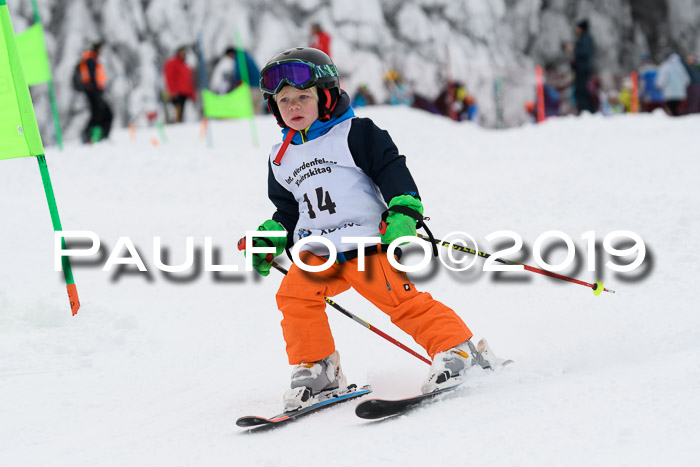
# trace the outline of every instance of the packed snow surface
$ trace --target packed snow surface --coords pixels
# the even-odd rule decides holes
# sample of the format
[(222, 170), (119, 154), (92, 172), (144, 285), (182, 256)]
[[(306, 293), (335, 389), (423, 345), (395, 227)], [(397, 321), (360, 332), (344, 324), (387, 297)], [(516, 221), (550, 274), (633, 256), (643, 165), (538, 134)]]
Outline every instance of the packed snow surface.
[[(391, 133), (419, 186), (431, 229), (438, 238), (459, 230), (470, 234), (485, 252), (493, 253), (514, 243), (505, 236), (487, 240), (490, 233), (508, 230), (523, 238), (524, 248), (508, 257), (537, 267), (533, 249), (537, 238), (554, 229), (570, 237), (576, 246), (573, 264), (560, 273), (591, 283), (601, 278), (614, 292), (595, 297), (589, 288), (528, 272), (484, 273), (482, 258), (468, 271), (452, 272), (435, 259), (427, 269), (410, 274), (418, 287), (454, 308), (478, 338), (487, 337), (494, 351), (516, 363), (494, 374), (473, 368), (462, 390), (399, 418), (369, 423), (354, 416), (355, 400), (262, 434), (235, 427), (236, 417), (252, 414), (268, 416), (278, 413), (290, 375), (274, 296), (282, 276), (274, 270), (266, 279), (244, 270), (243, 256), (234, 248), (238, 239), (273, 214), (266, 190), (268, 148), (280, 138), (279, 129), (269, 115), (253, 120), (259, 143), (252, 141), (249, 121), (220, 121), (212, 123), (209, 144), (197, 123), (166, 127), (165, 141), (154, 128), (115, 132), (111, 141), (88, 146), (68, 141), (63, 151), (45, 148), (64, 230), (94, 232), (101, 240), (98, 254), (72, 260), (82, 308), (71, 317), (62, 274), (55, 271), (53, 233), (37, 163), (31, 157), (0, 161), (0, 218), (2, 222), (0, 284), (0, 464), (28, 466), (327, 466), (432, 465), (437, 461), (453, 465), (691, 465), (697, 462), (700, 433), (700, 315), (697, 310), (700, 273), (696, 242), (700, 225), (697, 140), (698, 116), (672, 119), (660, 113), (609, 118), (587, 115), (502, 131), (486, 130), (405, 108), (378, 107), (360, 110)], [(348, 380), (371, 385), (377, 398), (416, 395), (429, 366), (328, 307), (327, 311)], [(647, 251), (641, 267), (627, 274), (613, 271), (605, 263), (629, 264), (638, 253), (617, 259), (604, 250), (605, 236), (619, 230), (637, 233)], [(381, 313), (352, 290), (335, 297), (339, 304), (416, 350), (424, 352)], [(544, 241), (541, 254), (553, 265), (565, 260), (565, 242), (552, 236)], [(196, 264), (182, 273), (163, 273), (156, 264), (187, 264), (187, 237), (192, 237)], [(239, 272), (206, 272), (206, 237), (210, 238), (214, 264), (238, 265)], [(132, 243), (148, 272), (117, 264), (119, 257), (129, 258), (128, 243)], [(414, 246), (404, 261), (417, 263), (420, 258)], [(618, 238), (611, 243), (620, 249), (633, 245)], [(588, 257), (590, 239), (595, 240), (595, 255)]]

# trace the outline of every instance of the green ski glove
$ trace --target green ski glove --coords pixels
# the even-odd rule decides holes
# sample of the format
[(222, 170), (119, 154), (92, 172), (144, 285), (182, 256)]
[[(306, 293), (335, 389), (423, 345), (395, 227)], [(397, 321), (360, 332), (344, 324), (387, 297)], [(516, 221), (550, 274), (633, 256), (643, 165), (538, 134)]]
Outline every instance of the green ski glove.
[[(271, 263), (275, 257), (279, 256), (285, 249), (287, 242), (287, 235), (280, 237), (255, 237), (252, 244), (256, 247), (263, 247), (270, 246), (276, 249), (275, 253), (255, 253), (252, 258), (252, 264), (254, 269), (262, 276), (268, 276), (271, 267)], [(270, 219), (266, 221), (258, 227), (257, 231), (285, 231), (284, 227), (276, 221)], [(244, 255), (247, 255), (245, 237), (238, 241), (238, 249), (244, 251)]]
[[(403, 236), (416, 236), (416, 226), (417, 222), (414, 218), (402, 213), (393, 211), (388, 211), (389, 215), (380, 225), (380, 231), (382, 243), (389, 244), (396, 239)], [(410, 195), (399, 195), (391, 199), (389, 203), (389, 208), (396, 206), (407, 208), (415, 211), (422, 216), (423, 212), (423, 207), (420, 200)]]

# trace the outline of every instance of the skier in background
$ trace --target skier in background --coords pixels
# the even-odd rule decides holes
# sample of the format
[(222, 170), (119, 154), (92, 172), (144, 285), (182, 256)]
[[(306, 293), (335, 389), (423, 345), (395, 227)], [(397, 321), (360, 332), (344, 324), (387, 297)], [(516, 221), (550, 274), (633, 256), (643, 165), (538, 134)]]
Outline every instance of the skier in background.
[[(285, 232), (283, 237), (256, 237), (253, 245), (275, 247), (275, 254), (253, 254), (252, 263), (258, 274), (268, 276), (273, 258), (307, 236), (321, 236), (334, 244), (337, 252), (337, 261), (325, 271), (308, 273), (293, 263), (275, 295), (283, 318), (281, 322), (289, 363), (293, 365), (291, 387), (284, 395), (285, 411), (297, 410), (345, 389), (346, 381), (325, 312), (325, 297), (332, 297), (352, 287), (388, 315), (396, 325), (415, 339), (433, 359), (429, 375), (421, 387), (424, 394), (451, 384), (476, 362), (486, 369), (495, 363), (484, 344), (478, 343), (482, 353), (471, 343), (472, 332), (455, 312), (426, 293), (417, 291), (406, 275), (391, 266), (385, 253), (389, 243), (402, 236), (416, 236), (417, 219), (422, 220), (423, 207), (418, 190), (402, 156), (387, 132), (378, 128), (369, 118), (355, 118), (348, 95), (340, 87), (337, 69), (326, 53), (310, 48), (295, 48), (275, 55), (262, 70), (260, 84), (263, 95), (282, 130), (284, 142), (273, 146), (268, 162), (268, 196), (276, 208), (272, 218), (262, 223), (257, 230)], [(300, 257), (305, 264), (315, 266), (325, 264), (330, 251), (322, 243), (313, 242), (300, 246)], [(341, 237), (381, 237), (381, 242), (358, 251), (357, 244), (341, 242)], [(359, 271), (358, 259), (363, 257), (366, 271)], [(245, 251), (246, 245), (242, 238), (238, 248)]]
[(88, 100), (91, 114), (88, 122), (81, 135), (83, 143), (96, 142), (109, 137), (113, 118), (113, 113), (103, 94), (106, 86), (107, 78), (103, 65), (99, 61), (99, 56), (104, 44), (100, 41), (93, 44), (92, 48), (83, 53), (78, 67), (82, 84), (82, 88)]
[(319, 23), (313, 23), (311, 26), (311, 37), (309, 47), (314, 48), (320, 50), (330, 57), (331, 55), (331, 40), (330, 36), (327, 32), (322, 29)]
[(175, 106), (175, 123), (182, 122), (185, 104), (188, 98), (194, 102), (196, 98), (193, 77), (193, 70), (186, 64), (186, 47), (182, 46), (177, 49), (175, 55), (166, 61), (163, 68), (167, 93), (168, 93), (170, 102)]

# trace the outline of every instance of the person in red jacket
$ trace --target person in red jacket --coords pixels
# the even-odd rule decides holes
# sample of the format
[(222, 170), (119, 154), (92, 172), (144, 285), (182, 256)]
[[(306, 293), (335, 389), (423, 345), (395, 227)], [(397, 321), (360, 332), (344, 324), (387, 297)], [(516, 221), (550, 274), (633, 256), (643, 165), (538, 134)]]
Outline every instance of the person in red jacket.
[(170, 101), (174, 104), (176, 111), (175, 122), (178, 123), (182, 121), (184, 110), (184, 105), (187, 99), (195, 100), (195, 90), (193, 80), (193, 72), (186, 62), (186, 47), (179, 47), (175, 55), (166, 61), (164, 65), (164, 73), (166, 89), (170, 97)]
[(331, 57), (330, 49), (330, 45), (331, 39), (328, 33), (324, 31), (321, 27), (319, 23), (313, 23), (311, 26), (311, 36), (310, 47), (323, 51), (327, 55)]

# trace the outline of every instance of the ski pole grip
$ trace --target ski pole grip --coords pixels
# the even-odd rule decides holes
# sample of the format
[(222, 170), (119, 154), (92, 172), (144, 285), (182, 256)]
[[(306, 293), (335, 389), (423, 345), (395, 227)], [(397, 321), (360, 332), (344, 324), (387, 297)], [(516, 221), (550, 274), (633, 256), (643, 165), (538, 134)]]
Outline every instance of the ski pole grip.
[[(243, 237), (238, 241), (237, 245), (237, 249), (240, 251), (245, 251), (246, 249), (246, 239), (247, 238)], [(268, 253), (265, 258), (265, 262), (266, 261), (270, 263), (273, 261), (274, 257), (271, 253)], [(266, 241), (268, 244), (268, 246), (274, 246), (270, 240), (266, 238), (262, 238), (262, 240)]]

